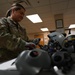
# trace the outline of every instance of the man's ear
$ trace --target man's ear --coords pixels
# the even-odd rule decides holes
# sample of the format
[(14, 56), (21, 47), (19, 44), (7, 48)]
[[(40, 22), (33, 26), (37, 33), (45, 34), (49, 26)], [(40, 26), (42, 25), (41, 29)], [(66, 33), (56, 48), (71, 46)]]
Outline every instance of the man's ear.
[(12, 13), (16, 12), (15, 11), (15, 9), (12, 9)]

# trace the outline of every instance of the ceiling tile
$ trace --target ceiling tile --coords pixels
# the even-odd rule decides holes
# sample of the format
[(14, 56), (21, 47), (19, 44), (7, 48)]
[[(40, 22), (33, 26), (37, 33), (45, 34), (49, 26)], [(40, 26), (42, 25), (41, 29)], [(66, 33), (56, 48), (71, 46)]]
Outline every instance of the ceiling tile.
[(29, 0), (31, 4), (33, 7), (37, 7), (47, 5), (51, 2), (48, 0)]
[(5, 5), (3, 4), (7, 3), (7, 0), (0, 0), (0, 5)]
[(50, 5), (46, 5), (46, 6), (37, 7), (34, 9), (38, 12), (36, 13), (41, 13), (50, 12)]
[(51, 5), (51, 7), (52, 11), (61, 10), (63, 10), (67, 8), (67, 2), (59, 2), (61, 3), (56, 3)]
[(69, 0), (50, 0), (50, 4), (62, 2), (67, 1)]
[(69, 0), (68, 8), (75, 8), (75, 0), (71, 0), (70, 2)]
[(5, 14), (10, 7), (10, 4), (9, 3), (5, 3), (5, 4), (0, 6), (0, 10), (2, 15), (0, 15), (1, 16), (5, 16)]

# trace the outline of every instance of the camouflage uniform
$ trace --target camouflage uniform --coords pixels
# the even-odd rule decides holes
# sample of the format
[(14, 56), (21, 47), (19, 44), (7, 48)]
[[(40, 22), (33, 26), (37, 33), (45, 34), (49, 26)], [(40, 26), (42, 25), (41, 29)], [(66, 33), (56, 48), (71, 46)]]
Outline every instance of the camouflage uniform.
[(14, 58), (18, 56), (20, 52), (21, 52), (26, 49), (25, 46), (26, 42), (24, 41), (28, 41), (28, 38), (26, 34), (26, 30), (21, 27), (17, 22), (17, 24), (15, 23), (9, 18), (3, 17), (5, 18), (1, 18), (0, 21), (0, 62), (3, 62)]

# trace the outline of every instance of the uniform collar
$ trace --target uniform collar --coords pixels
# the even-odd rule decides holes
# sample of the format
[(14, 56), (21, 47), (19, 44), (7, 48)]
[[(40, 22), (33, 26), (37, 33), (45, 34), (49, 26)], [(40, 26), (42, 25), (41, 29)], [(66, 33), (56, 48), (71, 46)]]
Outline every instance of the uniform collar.
[(14, 24), (18, 24), (18, 22), (16, 22), (10, 17), (7, 18), (10, 19)]

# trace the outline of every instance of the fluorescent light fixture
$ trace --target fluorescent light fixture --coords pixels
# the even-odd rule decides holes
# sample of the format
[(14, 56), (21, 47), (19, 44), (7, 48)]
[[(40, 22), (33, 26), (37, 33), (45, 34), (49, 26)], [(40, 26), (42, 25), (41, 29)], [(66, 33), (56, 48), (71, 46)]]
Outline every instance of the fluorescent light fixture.
[(26, 16), (28, 19), (34, 23), (37, 23), (42, 22), (42, 21), (38, 14), (32, 14), (34, 15), (30, 15)]
[(72, 24), (68, 27), (71, 28), (75, 28), (75, 24)]
[(48, 28), (41, 28), (42, 31), (49, 31)]

